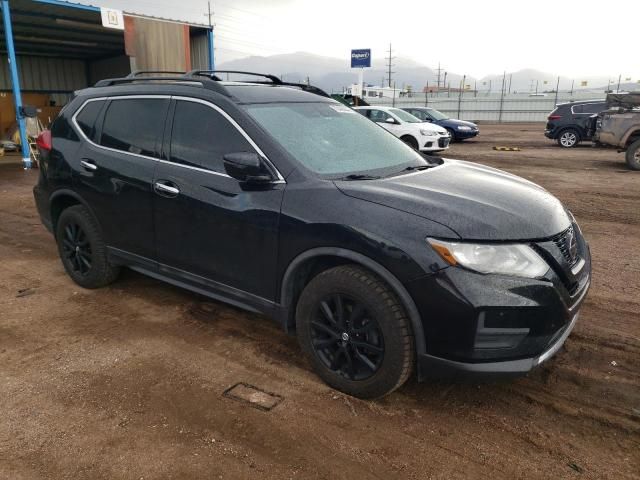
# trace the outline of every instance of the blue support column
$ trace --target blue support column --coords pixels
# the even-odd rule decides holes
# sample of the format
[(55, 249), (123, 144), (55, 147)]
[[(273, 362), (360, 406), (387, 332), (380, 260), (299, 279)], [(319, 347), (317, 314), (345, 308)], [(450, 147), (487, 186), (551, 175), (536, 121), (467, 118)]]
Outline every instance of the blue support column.
[(9, 64), (16, 114), (20, 135), (24, 168), (27, 169), (31, 168), (31, 162), (29, 144), (26, 129), (26, 123), (22, 108), (22, 102), (17, 62), (15, 52), (10, 13), (8, 0), (1, 0), (2, 12), (5, 34), (5, 38), (8, 55)]
[(214, 31), (211, 26), (207, 32), (208, 48), (208, 64), (209, 62), (208, 69), (211, 70), (215, 70), (214, 44)]

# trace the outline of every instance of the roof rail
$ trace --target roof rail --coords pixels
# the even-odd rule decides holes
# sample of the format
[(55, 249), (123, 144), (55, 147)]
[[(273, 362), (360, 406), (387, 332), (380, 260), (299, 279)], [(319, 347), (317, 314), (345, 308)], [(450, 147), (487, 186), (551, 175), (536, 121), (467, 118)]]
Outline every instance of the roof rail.
[[(223, 81), (217, 74), (224, 73), (239, 74), (260, 77), (268, 79), (273, 85), (290, 86), (297, 87), (305, 91), (329, 98), (331, 96), (321, 89), (312, 85), (302, 83), (286, 82), (274, 75), (270, 74), (254, 73), (256, 72), (217, 70), (192, 70), (185, 75), (190, 76), (204, 76), (215, 81)], [(259, 81), (255, 83), (268, 83), (266, 82)]]
[(213, 80), (222, 81), (222, 79), (215, 74), (221, 73), (230, 74), (238, 74), (261, 77), (270, 80), (274, 84), (283, 84), (281, 79), (274, 75), (243, 71), (225, 70), (191, 70), (185, 75), (192, 76), (204, 76)]
[(172, 76), (159, 76), (143, 77), (129, 76), (121, 78), (104, 79), (97, 82), (94, 86), (96, 88), (144, 82), (167, 82), (187, 84), (192, 83), (200, 84), (203, 88), (217, 92), (228, 97), (232, 96), (224, 86), (208, 77), (204, 76), (198, 77), (186, 75)]
[(187, 73), (184, 71), (173, 71), (151, 70), (135, 70), (130, 73), (130, 74), (125, 77), (128, 78), (133, 78), (141, 75), (148, 74), (169, 74), (184, 75)]

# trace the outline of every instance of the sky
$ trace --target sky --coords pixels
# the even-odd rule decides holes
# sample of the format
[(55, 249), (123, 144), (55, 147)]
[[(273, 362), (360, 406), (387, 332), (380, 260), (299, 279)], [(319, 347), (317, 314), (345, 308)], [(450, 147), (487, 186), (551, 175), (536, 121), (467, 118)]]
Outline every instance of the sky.
[[(598, 0), (458, 0), (451, 2), (430, 2), (422, 0), (395, 1), (327, 0), (212, 0), (216, 36), (216, 62), (254, 55), (269, 55), (301, 51), (348, 59), (351, 48), (371, 48), (374, 61), (382, 61), (388, 54), (389, 42), (393, 47), (393, 55), (410, 59), (435, 69), (439, 63), (448, 71), (480, 78), (486, 75), (531, 68), (577, 79), (593, 76), (630, 77), (635, 81), (640, 80), (640, 60), (637, 55), (638, 31), (623, 19), (640, 18), (640, 0)], [(107, 0), (80, 0), (87, 3), (189, 21), (206, 23), (207, 4), (206, 0)]]

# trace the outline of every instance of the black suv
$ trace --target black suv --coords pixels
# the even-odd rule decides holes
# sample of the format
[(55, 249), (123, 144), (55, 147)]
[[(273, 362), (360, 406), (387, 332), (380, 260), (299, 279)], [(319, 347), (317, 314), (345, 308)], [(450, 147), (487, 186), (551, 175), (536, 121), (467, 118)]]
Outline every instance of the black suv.
[(591, 117), (605, 110), (607, 103), (603, 100), (589, 100), (591, 101), (573, 102), (560, 104), (549, 114), (545, 132), (546, 137), (557, 141), (558, 145), (565, 148), (571, 148), (576, 146), (582, 141), (586, 141), (591, 140), (590, 129), (589, 129)]
[(129, 78), (100, 81), (95, 87), (79, 91), (39, 141), (43, 164), (34, 194), (42, 222), (55, 236), (64, 268), (75, 282), (86, 288), (102, 287), (115, 280), (122, 266), (275, 319), (288, 332), (296, 332), (302, 349), (318, 374), (332, 387), (365, 399), (384, 395), (404, 384), (416, 367), (418, 379), (466, 374), (522, 374), (554, 355), (571, 332), (590, 283), (590, 250), (571, 214), (548, 192), (527, 180), (477, 164), (422, 156), (391, 134), (344, 105), (299, 86), (287, 86), (271, 75), (258, 82), (221, 82), (213, 72), (192, 72), (171, 77)]

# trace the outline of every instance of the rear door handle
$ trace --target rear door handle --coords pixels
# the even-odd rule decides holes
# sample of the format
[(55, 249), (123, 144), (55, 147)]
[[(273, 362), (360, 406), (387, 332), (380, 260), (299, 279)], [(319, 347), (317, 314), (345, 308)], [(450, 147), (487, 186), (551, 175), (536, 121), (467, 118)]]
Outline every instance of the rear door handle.
[(179, 188), (170, 182), (162, 181), (157, 181), (154, 185), (154, 190), (159, 194), (168, 197), (173, 197), (178, 196), (180, 192)]
[(96, 164), (90, 161), (86, 160), (81, 160), (81, 162), (80, 163), (83, 168), (90, 171), (96, 171), (98, 167), (97, 166)]

